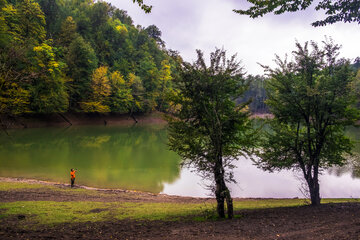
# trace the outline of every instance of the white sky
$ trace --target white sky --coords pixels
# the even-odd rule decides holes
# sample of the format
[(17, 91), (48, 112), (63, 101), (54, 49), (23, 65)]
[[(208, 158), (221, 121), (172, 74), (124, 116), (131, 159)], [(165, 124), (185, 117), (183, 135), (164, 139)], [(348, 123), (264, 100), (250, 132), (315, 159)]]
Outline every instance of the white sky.
[(145, 4), (154, 5), (151, 14), (146, 14), (131, 0), (106, 0), (113, 5), (128, 12), (134, 21), (134, 25), (141, 24), (144, 28), (154, 23), (162, 32), (162, 38), (166, 43), (167, 48), (179, 51), (185, 61), (193, 62), (196, 58), (196, 48), (204, 51), (206, 57), (217, 47), (226, 49), (229, 56), (236, 53), (248, 74), (263, 74), (263, 69), (257, 63), (274, 66), (273, 60), (276, 53), (283, 58), (286, 53), (290, 54), (295, 48), (295, 39), (302, 43), (306, 41), (314, 40), (319, 43), (324, 40), (326, 36), (332, 37), (335, 43), (342, 45), (341, 57), (353, 59), (360, 55), (360, 24), (352, 23), (338, 23), (328, 26), (315, 28), (310, 25), (313, 21), (322, 19), (322, 13), (313, 11), (314, 7), (305, 11), (275, 16), (271, 14), (262, 18), (254, 19), (234, 13), (232, 9), (243, 9), (246, 4), (246, 0), (145, 0)]

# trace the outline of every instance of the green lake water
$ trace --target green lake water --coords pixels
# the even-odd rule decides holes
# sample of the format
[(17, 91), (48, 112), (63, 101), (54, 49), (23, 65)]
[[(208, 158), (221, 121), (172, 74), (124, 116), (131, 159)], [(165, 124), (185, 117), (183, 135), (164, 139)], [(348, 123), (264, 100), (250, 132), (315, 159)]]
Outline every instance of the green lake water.
[(181, 159), (174, 153), (167, 150), (166, 141), (166, 131), (160, 126), (138, 126), (130, 127), (100, 126), (77, 126), (68, 128), (17, 129), (8, 131), (11, 137), (2, 132), (0, 136), (0, 176), (32, 178), (67, 183), (70, 178), (70, 168), (78, 168), (76, 183), (94, 187), (111, 188), (133, 189), (158, 193), (162, 191), (164, 183), (171, 183), (179, 177), (180, 169), (179, 164)]
[[(15, 177), (36, 179), (66, 183), (70, 183), (70, 168), (78, 168), (75, 184), (104, 188), (117, 188), (187, 196), (206, 197), (210, 192), (203, 187), (209, 182), (203, 182), (200, 177), (189, 169), (180, 169), (180, 157), (167, 149), (167, 136), (165, 127), (159, 125), (133, 126), (74, 126), (67, 128), (8, 129), (9, 137), (3, 130), (0, 134), (0, 177)], [(251, 160), (242, 158), (236, 163), (235, 176), (238, 183), (229, 185), (234, 197), (303, 197), (300, 189), (302, 176), (298, 172), (288, 171), (269, 173), (256, 168)], [(320, 189), (322, 197), (360, 197), (360, 163), (355, 166), (348, 165), (341, 168), (334, 168), (324, 171), (320, 179)], [(350, 128), (347, 133), (351, 138), (358, 141), (360, 137), (360, 128)], [(360, 155), (360, 145), (357, 141), (353, 152)]]

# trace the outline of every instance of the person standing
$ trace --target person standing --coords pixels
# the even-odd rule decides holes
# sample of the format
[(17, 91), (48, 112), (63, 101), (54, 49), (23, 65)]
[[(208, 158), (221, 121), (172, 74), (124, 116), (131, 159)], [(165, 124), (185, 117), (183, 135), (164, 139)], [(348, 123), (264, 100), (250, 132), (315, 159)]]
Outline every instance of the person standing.
[(75, 180), (75, 176), (76, 170), (72, 169), (71, 169), (70, 173), (71, 179), (71, 188), (73, 188)]

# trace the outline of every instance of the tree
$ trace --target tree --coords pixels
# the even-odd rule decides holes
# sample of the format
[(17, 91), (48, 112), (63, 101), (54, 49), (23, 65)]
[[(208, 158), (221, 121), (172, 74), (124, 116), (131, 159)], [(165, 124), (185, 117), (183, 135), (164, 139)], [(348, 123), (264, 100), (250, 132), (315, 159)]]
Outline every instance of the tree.
[[(319, 26), (323, 26), (337, 22), (343, 21), (344, 22), (355, 22), (360, 23), (360, 1), (358, 0), (353, 1), (347, 0), (322, 0), (315, 3), (317, 4), (315, 8), (316, 11), (325, 10), (325, 14), (328, 15), (324, 20), (315, 21), (312, 25), (316, 27)], [(282, 14), (286, 12), (294, 12), (307, 9), (315, 0), (300, 0), (302, 1), (288, 0), (265, 1), (261, 0), (246, 0), (253, 5), (249, 9), (245, 10), (233, 10), (237, 13), (244, 15), (248, 15), (252, 18), (262, 17), (262, 16), (271, 12), (275, 14)]]
[(131, 93), (131, 89), (129, 85), (129, 82), (126, 82), (120, 72), (116, 71), (111, 74), (110, 78), (111, 86), (111, 93), (109, 101), (109, 105), (112, 112), (125, 113), (129, 112), (133, 103), (134, 99)]
[(158, 98), (158, 109), (161, 110), (165, 110), (164, 105), (166, 98), (171, 90), (170, 82), (172, 79), (171, 72), (171, 68), (170, 64), (168, 60), (165, 60), (161, 62), (162, 67), (159, 73), (160, 88), (159, 90), (160, 94)]
[(130, 111), (130, 116), (134, 112), (142, 111), (143, 109), (143, 102), (145, 90), (142, 82), (141, 78), (137, 76), (134, 74), (130, 73), (128, 77), (128, 83), (131, 89), (131, 92), (134, 100), (133, 101)]
[(149, 25), (145, 30), (148, 34), (150, 38), (154, 39), (159, 46), (164, 47), (165, 47), (165, 43), (161, 38), (162, 33), (160, 29), (155, 25)]
[(357, 98), (357, 104), (356, 104), (358, 109), (360, 109), (360, 69), (358, 69), (354, 83), (353, 90), (354, 88)]
[(91, 75), (97, 67), (97, 61), (96, 55), (93, 49), (90, 44), (85, 41), (81, 36), (79, 36), (73, 40), (69, 47), (69, 50), (66, 58), (68, 66), (68, 74), (72, 79), (70, 86), (70, 107), (76, 107), (77, 104), (87, 99), (90, 92)]
[[(2, 69), (0, 71), (0, 114), (13, 115), (27, 113), (31, 111), (29, 107), (30, 103), (30, 91), (26, 90), (19, 85), (14, 77), (8, 75), (11, 75), (12, 71), (5, 71)], [(0, 66), (2, 68), (5, 66)]]
[(5, 2), (4, 7), (2, 7), (0, 15), (1, 23), (3, 29), (0, 30), (0, 33), (4, 33), (9, 36), (7, 36), (9, 42), (20, 44), (31, 45), (35, 45), (41, 43), (45, 38), (46, 33), (45, 28), (45, 17), (38, 3), (36, 3), (32, 0), (22, 0), (15, 3), (17, 4), (12, 4)]
[(89, 96), (89, 101), (83, 102), (80, 103), (80, 105), (85, 112), (110, 112), (110, 108), (104, 103), (108, 101), (107, 100), (107, 99), (111, 92), (111, 88), (109, 80), (107, 75), (108, 73), (108, 67), (102, 66), (98, 68), (97, 68), (92, 75), (91, 85), (92, 91), (90, 95)]
[(152, 9), (152, 8), (151, 4), (150, 6), (143, 3), (143, 0), (133, 0), (134, 3), (138, 3), (138, 4), (145, 13), (150, 13)]
[(320, 205), (319, 172), (327, 167), (344, 164), (346, 160), (345, 155), (351, 153), (352, 143), (344, 134), (344, 127), (354, 123), (358, 117), (358, 113), (353, 106), (354, 96), (351, 88), (354, 75), (347, 60), (337, 58), (340, 47), (331, 41), (325, 41), (322, 49), (314, 42), (309, 43), (313, 50), (310, 51), (308, 42), (303, 46), (296, 44), (297, 50), (293, 52), (294, 62), (282, 61), (278, 56), (276, 60), (278, 66), (277, 70), (266, 67), (270, 77), (266, 85), (268, 98), (267, 103), (275, 118), (270, 121), (270, 131), (266, 133), (266, 137), (258, 156), (260, 157), (259, 166), (267, 170), (292, 169), (297, 169), (301, 171), (308, 186), (312, 205)]
[(71, 16), (69, 16), (62, 22), (61, 27), (61, 29), (59, 34), (59, 38), (58, 40), (61, 45), (67, 48), (68, 48), (71, 43), (78, 35), (76, 32), (77, 25), (76, 24), (76, 23)]
[(268, 109), (265, 103), (266, 97), (265, 89), (264, 87), (264, 83), (266, 80), (264, 76), (255, 75), (257, 76), (247, 75), (246, 79), (250, 84), (249, 88), (245, 93), (243, 98), (236, 99), (238, 103), (240, 103), (245, 101), (249, 101), (251, 98), (251, 102), (249, 105), (250, 111), (253, 113), (267, 113)]
[(39, 44), (44, 40), (46, 35), (45, 26), (46, 25), (45, 20), (45, 16), (40, 7), (38, 3), (37, 3), (32, 0), (21, 0), (16, 4), (18, 15), (18, 25), (19, 33), (23, 40), (28, 41), (31, 39), (31, 43)]
[(33, 69), (34, 76), (32, 81), (31, 92), (32, 107), (35, 112), (42, 113), (63, 112), (68, 109), (68, 96), (65, 85), (65, 77), (62, 71), (64, 64), (56, 60), (55, 49), (50, 45), (52, 41), (47, 41), (38, 46), (34, 47)]
[(216, 49), (210, 56), (211, 65), (207, 68), (201, 51), (197, 50), (198, 60), (192, 65), (184, 62), (179, 78), (176, 82), (179, 87), (178, 93), (172, 97), (173, 105), (173, 117), (169, 118), (169, 143), (170, 149), (178, 153), (181, 157), (184, 165), (195, 167), (205, 178), (213, 179), (215, 186), (214, 191), (217, 201), (217, 212), (220, 218), (225, 218), (224, 202), (226, 198), (228, 218), (233, 218), (233, 208), (231, 194), (225, 182), (234, 181), (232, 170), (235, 166), (231, 163), (240, 156), (249, 153), (250, 147), (254, 144), (251, 122), (248, 117), (250, 113), (246, 109), (247, 103), (236, 105), (234, 100), (248, 88), (244, 81), (242, 69), (234, 56), (227, 60), (225, 50)]
[(58, 0), (37, 0), (37, 1), (41, 7), (41, 8), (45, 15), (46, 23), (46, 29), (47, 37), (52, 39), (59, 29), (61, 21), (58, 19), (62, 18), (60, 9), (62, 8), (59, 5), (63, 4)]

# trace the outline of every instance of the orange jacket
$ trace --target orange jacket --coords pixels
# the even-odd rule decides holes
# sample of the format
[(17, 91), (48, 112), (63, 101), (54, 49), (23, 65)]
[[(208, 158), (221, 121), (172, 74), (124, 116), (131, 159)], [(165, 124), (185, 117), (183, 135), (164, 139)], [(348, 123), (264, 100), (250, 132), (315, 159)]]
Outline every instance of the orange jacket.
[(73, 170), (75, 171), (71, 171), (70, 174), (71, 175), (71, 179), (75, 179), (75, 172), (77, 171)]

